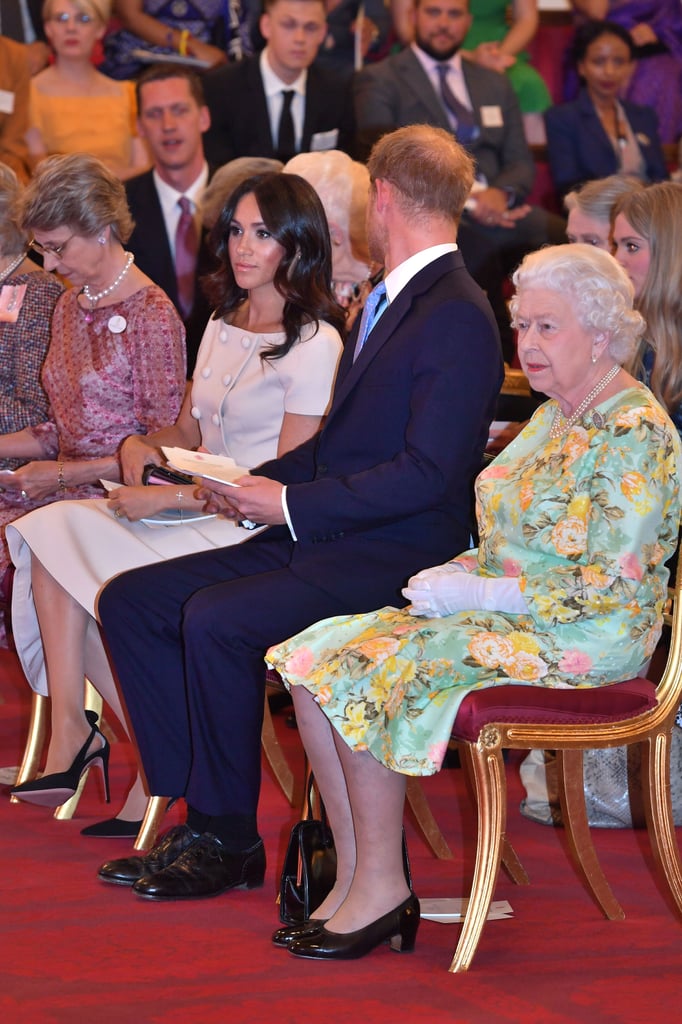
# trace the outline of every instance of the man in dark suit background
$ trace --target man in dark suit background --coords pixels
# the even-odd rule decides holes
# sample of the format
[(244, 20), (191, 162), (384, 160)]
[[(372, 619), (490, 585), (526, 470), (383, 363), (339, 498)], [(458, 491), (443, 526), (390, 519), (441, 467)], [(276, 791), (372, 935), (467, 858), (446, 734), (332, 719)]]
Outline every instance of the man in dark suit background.
[(234, 887), (262, 885), (266, 859), (255, 821), (260, 781), (260, 735), (264, 701), (265, 649), (323, 617), (405, 603), (400, 587), (420, 567), (436, 564), (469, 546), (473, 479), (479, 468), (503, 373), (499, 341), (490, 306), (466, 270), (456, 244), (457, 223), (473, 180), (473, 163), (449, 133), (423, 125), (385, 137), (371, 155), (368, 230), (371, 256), (386, 267), (385, 295), (372, 317), (368, 316), (380, 293), (373, 292), (345, 347), (328, 416), (319, 436), (241, 479), (238, 490), (214, 484), (214, 503), (233, 516), (271, 525), (247, 543), (124, 573), (106, 586), (100, 599), (99, 613), (129, 711), (151, 792), (186, 797), (187, 823), (170, 830), (147, 856), (113, 861), (99, 869), (103, 881), (134, 885), (135, 894), (158, 900), (210, 896)]
[[(209, 126), (210, 116), (204, 101), (201, 81), (194, 71), (174, 65), (155, 65), (142, 74), (136, 85), (138, 108), (138, 131), (148, 144), (154, 168), (125, 182), (126, 195), (136, 225), (127, 247), (133, 252), (137, 264), (171, 299), (185, 323), (186, 333), (188, 376), (192, 372), (201, 338), (211, 311), (199, 287), (198, 278), (209, 269), (209, 257), (197, 207), (210, 176), (210, 171), (204, 155), (202, 134)], [(184, 196), (190, 203), (197, 243), (192, 303), (181, 304), (176, 269), (176, 237), (182, 210), (179, 203)]]
[(25, 44), (30, 74), (35, 74), (47, 66), (50, 54), (44, 31), (42, 13), (45, 0), (0, 0), (0, 34), (21, 43)]
[(415, 41), (409, 48), (357, 73), (354, 86), (359, 151), (360, 157), (383, 133), (409, 124), (429, 123), (453, 132), (476, 161), (476, 182), (467, 203), (458, 238), (468, 271), (486, 291), (496, 313), (507, 359), (511, 359), (513, 344), (502, 292), (502, 282), (528, 252), (548, 243), (557, 244), (566, 240), (562, 218), (525, 202), (534, 181), (535, 166), (524, 135), (522, 116), (513, 90), (506, 76), (464, 59), (458, 51), (471, 25), (468, 0), (416, 0), (414, 15)]
[(326, 12), (323, 0), (267, 0), (259, 24), (267, 45), (260, 54), (209, 72), (204, 76), (204, 89), (211, 116), (211, 127), (206, 136), (205, 145), (208, 159), (218, 165), (240, 156), (256, 156), (280, 159), (285, 162), (299, 152), (334, 149), (350, 152), (355, 138), (350, 75), (318, 67), (313, 63), (326, 34)]

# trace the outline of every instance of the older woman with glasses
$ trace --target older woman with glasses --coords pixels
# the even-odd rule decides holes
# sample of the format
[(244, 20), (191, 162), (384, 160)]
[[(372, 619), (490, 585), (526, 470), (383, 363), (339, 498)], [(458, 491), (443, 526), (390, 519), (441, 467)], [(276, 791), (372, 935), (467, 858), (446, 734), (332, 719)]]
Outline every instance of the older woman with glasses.
[(126, 436), (151, 432), (176, 420), (185, 388), (184, 329), (169, 298), (134, 265), (132, 255), (122, 248), (133, 227), (121, 182), (94, 157), (75, 155), (47, 158), (21, 196), (18, 217), (20, 229), (33, 239), (31, 246), (42, 255), (45, 271), (56, 271), (74, 286), (59, 297), (53, 314), (50, 344), (41, 373), (50, 409), (39, 421), (0, 435), (0, 459), (18, 460), (19, 468), (0, 470), (0, 577), (10, 564), (4, 538), (4, 526), (27, 511), (60, 498), (84, 498), (104, 494), (99, 479), (120, 480), (118, 449)]

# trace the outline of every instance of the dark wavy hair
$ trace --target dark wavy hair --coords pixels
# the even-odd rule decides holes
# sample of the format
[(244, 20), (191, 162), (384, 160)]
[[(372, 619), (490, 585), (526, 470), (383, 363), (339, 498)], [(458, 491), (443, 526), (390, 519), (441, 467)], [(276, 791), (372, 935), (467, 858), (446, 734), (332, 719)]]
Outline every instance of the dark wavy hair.
[(215, 311), (212, 318), (217, 319), (230, 313), (240, 306), (249, 294), (236, 283), (229, 257), (230, 228), (239, 201), (246, 195), (253, 194), (264, 224), (273, 237), (285, 250), (274, 277), (274, 286), (285, 301), (282, 319), (286, 341), (269, 349), (260, 357), (271, 360), (283, 357), (298, 340), (303, 326), (311, 322), (317, 330), (320, 320), (328, 321), (344, 337), (346, 312), (334, 299), (331, 283), (331, 245), (327, 221), (321, 202), (312, 186), (300, 176), (276, 172), (261, 174), (248, 178), (235, 189), (227, 200), (210, 235), (210, 244), (220, 264), (218, 270), (204, 280), (204, 290)]
[(617, 37), (625, 44), (629, 51), (630, 60), (636, 60), (636, 48), (629, 31), (619, 24), (606, 20), (589, 20), (577, 28), (571, 48), (571, 56), (576, 65), (586, 58), (588, 48), (597, 40), (608, 35)]

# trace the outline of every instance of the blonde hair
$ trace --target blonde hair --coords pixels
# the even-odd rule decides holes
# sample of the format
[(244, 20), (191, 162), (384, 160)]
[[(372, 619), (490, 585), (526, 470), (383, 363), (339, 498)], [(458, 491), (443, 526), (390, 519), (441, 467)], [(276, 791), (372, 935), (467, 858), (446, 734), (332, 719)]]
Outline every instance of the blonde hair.
[(663, 182), (623, 195), (613, 207), (613, 220), (620, 213), (638, 234), (648, 241), (650, 249), (650, 260), (648, 270), (636, 304), (647, 324), (645, 339), (641, 342), (627, 369), (640, 379), (644, 377), (643, 359), (648, 347), (654, 352), (654, 364), (650, 379), (650, 389), (669, 412), (674, 413), (682, 400), (682, 184)]
[[(100, 21), (103, 25), (107, 24), (111, 17), (112, 8), (112, 4), (111, 0), (68, 0), (75, 7), (77, 11), (88, 14)], [(43, 21), (48, 20), (51, 16), (55, 1), (57, 0), (45, 0), (42, 10), (42, 17)]]

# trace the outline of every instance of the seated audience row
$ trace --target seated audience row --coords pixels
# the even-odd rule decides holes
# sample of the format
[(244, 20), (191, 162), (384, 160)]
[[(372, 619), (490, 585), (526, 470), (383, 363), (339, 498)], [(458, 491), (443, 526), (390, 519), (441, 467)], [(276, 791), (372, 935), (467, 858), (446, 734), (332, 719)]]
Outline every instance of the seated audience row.
[[(86, 674), (126, 726), (94, 618), (97, 595), (103, 583), (116, 573), (162, 559), (204, 550), (221, 549), (244, 541), (250, 534), (226, 519), (202, 518), (192, 523), (203, 505), (191, 486), (142, 486), (145, 464), (162, 464), (160, 445), (205, 449), (215, 454), (231, 456), (239, 466), (250, 468), (293, 449), (316, 432), (327, 407), (341, 347), (344, 314), (331, 293), (331, 247), (324, 211), (312, 187), (296, 175), (267, 174), (248, 179), (235, 189), (212, 231), (219, 267), (208, 282), (213, 314), (203, 338), (192, 384), (175, 425), (127, 439), (121, 447), (122, 477), (127, 486), (110, 491), (109, 500), (61, 504), (46, 515), (26, 516), (9, 537), (17, 570), (14, 583), (14, 636), (24, 669), (33, 687), (52, 696), (52, 733), (44, 775), (14, 790), (22, 799), (55, 806), (76, 789), (82, 770), (93, 761), (101, 763), (106, 773), (107, 743), (83, 708), (83, 681)], [(120, 817), (96, 827), (95, 834), (137, 835), (147, 797), (139, 781), (133, 788)], [(156, 519), (168, 510), (191, 521), (170, 533), (148, 529), (140, 520)]]
[[(178, 412), (185, 386), (184, 330), (167, 296), (134, 265), (133, 257), (122, 248), (133, 227), (121, 182), (93, 157), (74, 155), (46, 159), (20, 198), (15, 221), (23, 237), (41, 257), (45, 271), (56, 270), (74, 286), (62, 293), (55, 280), (43, 296), (43, 313), (51, 295), (53, 305), (50, 344), (42, 368), (41, 382), (48, 399), (47, 415), (24, 424), (15, 420), (0, 437), (0, 458), (22, 461), (20, 468), (0, 470), (0, 524), (2, 528), (28, 510), (63, 498), (85, 498), (102, 493), (100, 478), (119, 479), (118, 449), (123, 439), (132, 433), (144, 433), (167, 424)], [(2, 292), (11, 314), (29, 315), (34, 291), (30, 263), (25, 284), (20, 277)], [(0, 573), (6, 571), (9, 561), (4, 535), (0, 552)], [(44, 279), (40, 271), (35, 284)]]
[(676, 143), (682, 135), (682, 8), (678, 0), (570, 0), (579, 21), (585, 18), (597, 20), (607, 19), (619, 24), (629, 33), (634, 44), (637, 63), (626, 89), (626, 98), (632, 103), (653, 108), (656, 113), (662, 140), (667, 143)]
[[(136, 486), (113, 489), (107, 502), (59, 503), (31, 514), (10, 530), (19, 570), (14, 602), (33, 620), (18, 642), (27, 666), (47, 672), (55, 719), (46, 775), (15, 790), (19, 797), (52, 806), (71, 794), (88, 765), (107, 767), (108, 747), (93, 715), (83, 715), (83, 679), (91, 653), (116, 712), (123, 712), (94, 630), (95, 599), (103, 581), (99, 612), (153, 793), (188, 800), (187, 824), (171, 830), (149, 855), (113, 861), (100, 868), (100, 877), (152, 900), (195, 898), (262, 884), (266, 858), (256, 819), (265, 649), (293, 687), (298, 721), (333, 823), (339, 856), (337, 886), (303, 929), (278, 931), (273, 940), (300, 957), (348, 959), (362, 955), (387, 939), (403, 950), (414, 947), (420, 905), (404, 879), (400, 838), (405, 774), (427, 774), (439, 768), (451, 721), (467, 687), (512, 680), (543, 685), (598, 685), (637, 673), (659, 636), (667, 575), (663, 563), (675, 546), (678, 526), (680, 444), (675, 428), (650, 393), (622, 370), (645, 326), (632, 307), (634, 287), (610, 256), (580, 245), (549, 249), (527, 258), (516, 277), (517, 295), (512, 305), (524, 369), (536, 388), (551, 397), (526, 430), (478, 480), (482, 546), (459, 561), (419, 571), (469, 538), (469, 486), (486, 438), (501, 377), (495, 325), (487, 302), (468, 277), (453, 241), (473, 180), (474, 164), (448, 130), (413, 126), (389, 134), (371, 150), (368, 227), (371, 256), (387, 270), (343, 356), (328, 419), (288, 436), (286, 404), (277, 453), (233, 488), (210, 484), (199, 497), (209, 511), (270, 526), (233, 548), (221, 538), (208, 551), (127, 572), (102, 562), (102, 536), (125, 531), (137, 553), (126, 567), (168, 558), (121, 521), (168, 509), (168, 500), (136, 485), (154, 443), (203, 441), (203, 409), (192, 419), (189, 396), (175, 428), (124, 443), (122, 464)], [(308, 185), (287, 173), (274, 173), (240, 185), (213, 229), (224, 274), (215, 275), (217, 316), (233, 313), (238, 335), (279, 322), (294, 351), (304, 352), (312, 339), (298, 339), (305, 320), (317, 325), (323, 306), (343, 322), (331, 296), (331, 247), (321, 205)], [(608, 621), (615, 634), (628, 628), (633, 643), (604, 646), (603, 581), (585, 577), (581, 565), (600, 565), (609, 588), (616, 577), (628, 602), (610, 605)], [(479, 610), (506, 653), (492, 665), (475, 645)], [(320, 285), (322, 262), (325, 286), (295, 324), (285, 294)], [(82, 536), (92, 537), (93, 571), (53, 543), (56, 534), (82, 549)], [(72, 268), (60, 257), (71, 239), (38, 238), (63, 274)], [(144, 796), (139, 785), (113, 834), (129, 834), (140, 821), (127, 817)], [(550, 523), (528, 534), (538, 500), (556, 509)], [(538, 478), (538, 436), (551, 455), (545, 483)], [(109, 286), (92, 298), (99, 302), (126, 280), (128, 261)], [(62, 658), (64, 622), (73, 627), (72, 660)], [(612, 481), (608, 507), (592, 498), (605, 477)], [(298, 237), (307, 209), (318, 233), (313, 240)], [(173, 506), (184, 513), (193, 499), (175, 486)], [(615, 531), (607, 510), (616, 506), (629, 528)], [(613, 232), (619, 249), (633, 242), (616, 221)], [(211, 381), (215, 367), (201, 363), (194, 380)], [(338, 616), (288, 640), (324, 615)], [(627, 469), (628, 488), (608, 462)], [(648, 514), (641, 511), (641, 485), (647, 488)], [(223, 293), (229, 267), (234, 275), (231, 294)], [(575, 612), (556, 621), (558, 604)], [(435, 703), (430, 689), (448, 687)], [(81, 516), (98, 525), (84, 532)], [(434, 672), (432, 646), (442, 659)], [(631, 621), (634, 600), (642, 621)]]
[(575, 101), (550, 108), (545, 114), (550, 168), (555, 187), (562, 194), (587, 181), (618, 173), (632, 175), (647, 181), (659, 181), (669, 177), (659, 138), (656, 114), (651, 107), (642, 107), (620, 99), (623, 89), (633, 72), (635, 48), (629, 33), (615, 23), (590, 21), (576, 35), (574, 56), (583, 87)]

